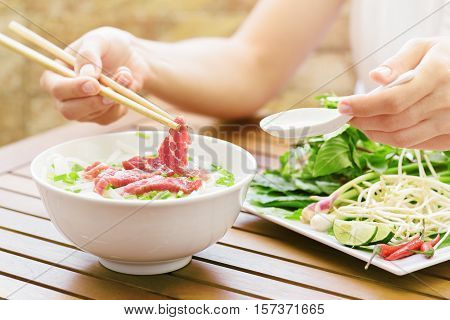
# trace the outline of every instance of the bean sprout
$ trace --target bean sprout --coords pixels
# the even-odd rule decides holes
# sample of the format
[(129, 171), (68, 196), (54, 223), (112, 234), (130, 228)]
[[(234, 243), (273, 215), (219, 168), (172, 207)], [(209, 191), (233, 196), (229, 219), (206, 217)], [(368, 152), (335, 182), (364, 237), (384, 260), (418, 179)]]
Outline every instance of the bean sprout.
[[(450, 185), (439, 181), (430, 160), (426, 154), (421, 155), (419, 151), (414, 152), (418, 167), (419, 176), (408, 175), (403, 172), (402, 163), (407, 151), (403, 150), (399, 158), (398, 175), (381, 175), (379, 181), (371, 184), (361, 179), (355, 179), (352, 188), (360, 192), (355, 202), (343, 201), (331, 211), (340, 219), (347, 219), (388, 224), (392, 229), (394, 236), (389, 243), (397, 244), (408, 240), (421, 233), (425, 238), (438, 233), (448, 233), (450, 229)], [(431, 175), (427, 176), (422, 161), (422, 156)], [(362, 191), (358, 184), (363, 185)]]

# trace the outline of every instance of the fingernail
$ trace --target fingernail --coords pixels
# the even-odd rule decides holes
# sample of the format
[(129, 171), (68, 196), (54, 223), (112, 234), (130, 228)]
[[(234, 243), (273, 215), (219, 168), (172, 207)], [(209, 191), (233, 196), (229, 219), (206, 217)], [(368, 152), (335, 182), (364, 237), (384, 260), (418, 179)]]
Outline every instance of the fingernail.
[(390, 68), (386, 66), (381, 66), (377, 68), (372, 71), (375, 72), (383, 76), (383, 77), (387, 77), (391, 75), (392, 72), (391, 68)]
[(353, 114), (352, 107), (346, 102), (341, 101), (338, 107), (339, 112), (342, 114), (351, 115)]
[(89, 95), (97, 93), (96, 92), (96, 88), (93, 82), (91, 81), (87, 81), (82, 85), (82, 89), (85, 94), (89, 94)]
[(117, 82), (123, 86), (127, 87), (130, 83), (131, 82), (129, 78), (127, 76), (123, 75), (119, 75), (118, 80), (117, 78)]
[(91, 64), (86, 64), (81, 67), (79, 74), (83, 76), (90, 76), (95, 77), (96, 72), (95, 67)]
[(114, 101), (106, 97), (103, 97), (102, 99), (102, 103), (105, 105), (110, 105), (114, 103)]

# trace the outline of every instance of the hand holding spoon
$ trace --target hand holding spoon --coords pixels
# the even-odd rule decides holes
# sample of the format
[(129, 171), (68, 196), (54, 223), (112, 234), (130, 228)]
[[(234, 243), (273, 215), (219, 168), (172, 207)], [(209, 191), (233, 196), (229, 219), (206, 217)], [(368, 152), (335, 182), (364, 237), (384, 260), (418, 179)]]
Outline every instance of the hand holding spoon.
[[(292, 138), (300, 139), (303, 138), (331, 133), (339, 129), (352, 119), (352, 115), (345, 115), (340, 113), (337, 109), (319, 108), (301, 108), (281, 112), (269, 116), (261, 120), (260, 127), (268, 133), (274, 136), (287, 139)], [(368, 94), (373, 94), (385, 89), (400, 85), (409, 82), (414, 78), (416, 71), (412, 69), (402, 74), (390, 83), (384, 86), (379, 86)], [(328, 97), (330, 101), (339, 101), (348, 97)]]

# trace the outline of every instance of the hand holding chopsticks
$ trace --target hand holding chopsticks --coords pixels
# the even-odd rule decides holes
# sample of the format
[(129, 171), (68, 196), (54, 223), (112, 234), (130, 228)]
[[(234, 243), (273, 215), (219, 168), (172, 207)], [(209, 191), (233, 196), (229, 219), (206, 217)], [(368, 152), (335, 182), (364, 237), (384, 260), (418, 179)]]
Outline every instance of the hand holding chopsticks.
[[(99, 78), (102, 85), (100, 87), (100, 95), (111, 99), (130, 108), (135, 111), (140, 113), (147, 117), (155, 120), (171, 128), (177, 128), (178, 124), (174, 121), (174, 117), (128, 88), (124, 87), (102, 73)], [(60, 64), (38, 52), (0, 33), (0, 44), (1, 44), (26, 57), (37, 62), (46, 68), (65, 77), (77, 77), (74, 71)], [(9, 28), (24, 38), (30, 41), (36, 45), (46, 50), (55, 57), (63, 61), (69, 65), (74, 66), (75, 62), (75, 57), (55, 45), (27, 28), (13, 21), (9, 24)]]

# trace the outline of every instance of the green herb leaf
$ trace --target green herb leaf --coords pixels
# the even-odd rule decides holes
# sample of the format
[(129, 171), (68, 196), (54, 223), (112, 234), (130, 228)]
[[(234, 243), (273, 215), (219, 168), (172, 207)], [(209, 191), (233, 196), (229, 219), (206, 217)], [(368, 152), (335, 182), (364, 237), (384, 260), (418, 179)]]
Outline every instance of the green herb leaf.
[(328, 195), (332, 193), (342, 185), (336, 182), (326, 181), (320, 180), (316, 180), (316, 183), (323, 193), (328, 194)]
[(176, 193), (176, 198), (181, 198), (185, 196), (184, 192), (180, 190), (181, 191), (178, 191), (177, 195)]
[(79, 172), (85, 170), (83, 169), (85, 168), (80, 165), (76, 163), (72, 166), (72, 167), (71, 171), (74, 172)]
[(75, 183), (79, 178), (78, 174), (75, 172), (71, 172), (67, 174), (56, 175), (52, 177), (55, 182), (60, 181), (68, 185), (74, 185)]
[(302, 208), (313, 202), (308, 196), (300, 195), (294, 195), (284, 196), (286, 195), (279, 196), (268, 194), (262, 195), (264, 194), (258, 194), (254, 193), (248, 196), (248, 200), (253, 204), (263, 207), (291, 208)]
[[(450, 246), (450, 235), (449, 235), (436, 249), (440, 249)], [(445, 236), (445, 233), (441, 233), (441, 235), (440, 233), (441, 239)]]
[(262, 174), (256, 175), (252, 183), (252, 185), (260, 186), (270, 188), (273, 190), (284, 192), (289, 191), (293, 191), (297, 189), (297, 187), (291, 182), (286, 181), (284, 178), (278, 175), (271, 173), (266, 173)]
[(150, 134), (140, 131), (136, 131), (136, 136), (140, 137), (138, 138), (147, 139), (151, 137), (151, 135)]
[(164, 191), (159, 194), (159, 199), (166, 199), (171, 197), (172, 195), (172, 193), (168, 191)]
[(220, 166), (213, 164), (211, 164), (211, 171), (220, 173), (221, 177), (217, 178), (215, 182), (216, 185), (230, 186), (234, 185), (235, 181), (234, 175), (232, 173), (225, 169)]
[(283, 218), (287, 219), (292, 220), (298, 220), (296, 221), (300, 220), (303, 208), (295, 210), (292, 214), (288, 215), (287, 215)]
[(313, 171), (313, 176), (318, 177), (328, 175), (339, 171), (352, 165), (350, 158), (350, 151), (348, 143), (342, 136), (338, 136), (326, 141), (320, 148), (318, 152)]
[(304, 179), (300, 179), (294, 178), (293, 180), (294, 184), (297, 188), (299, 190), (307, 192), (311, 194), (315, 194), (320, 195), (322, 192), (321, 188), (317, 186), (317, 184), (313, 181), (309, 181)]

